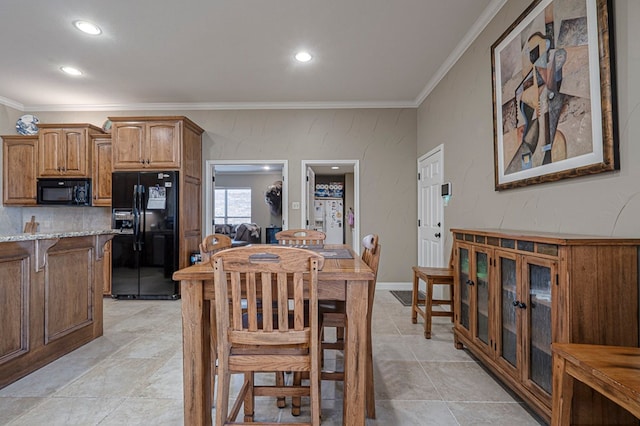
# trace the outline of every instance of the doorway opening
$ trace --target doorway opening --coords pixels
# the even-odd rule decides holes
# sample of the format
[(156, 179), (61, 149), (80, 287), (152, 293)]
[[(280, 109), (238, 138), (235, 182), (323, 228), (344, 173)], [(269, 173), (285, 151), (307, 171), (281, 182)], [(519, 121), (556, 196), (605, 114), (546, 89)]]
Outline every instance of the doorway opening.
[(207, 160), (205, 171), (205, 236), (216, 232), (216, 228), (232, 229), (242, 222), (249, 222), (259, 227), (259, 241), (267, 244), (277, 229), (286, 229), (288, 222), (288, 160)]
[[(302, 160), (302, 171), (301, 222), (306, 229), (319, 229), (327, 233), (327, 242), (332, 243), (347, 244), (353, 248), (356, 253), (360, 253), (360, 239), (359, 160)], [(342, 201), (342, 207), (336, 203), (329, 200)]]

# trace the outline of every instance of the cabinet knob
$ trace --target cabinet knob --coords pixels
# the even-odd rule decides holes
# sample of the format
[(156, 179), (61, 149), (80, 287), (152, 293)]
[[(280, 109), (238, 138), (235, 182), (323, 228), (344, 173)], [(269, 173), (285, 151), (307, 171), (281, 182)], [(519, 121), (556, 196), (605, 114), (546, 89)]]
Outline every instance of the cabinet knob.
[(521, 301), (518, 305), (518, 307), (522, 309), (526, 309), (526, 304), (522, 302)]
[(518, 300), (514, 300), (512, 303), (514, 307), (518, 307), (518, 306), (520, 302)]
[(471, 285), (469, 286), (473, 286), (475, 284), (472, 280), (468, 279), (466, 282), (466, 284)]

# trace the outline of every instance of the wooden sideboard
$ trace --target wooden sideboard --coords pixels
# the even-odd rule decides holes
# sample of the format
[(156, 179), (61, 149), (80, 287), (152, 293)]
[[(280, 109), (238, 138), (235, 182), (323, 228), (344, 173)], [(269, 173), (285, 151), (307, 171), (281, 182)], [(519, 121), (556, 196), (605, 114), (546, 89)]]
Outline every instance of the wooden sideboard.
[[(552, 391), (552, 363), (551, 342), (580, 343), (637, 347), (639, 325), (638, 300), (640, 239), (627, 239), (499, 230), (452, 229), (455, 267), (455, 314), (454, 337), (457, 348), (465, 347), (547, 421), (551, 419)], [(637, 419), (586, 386), (577, 383), (574, 391), (572, 424), (639, 424)]]

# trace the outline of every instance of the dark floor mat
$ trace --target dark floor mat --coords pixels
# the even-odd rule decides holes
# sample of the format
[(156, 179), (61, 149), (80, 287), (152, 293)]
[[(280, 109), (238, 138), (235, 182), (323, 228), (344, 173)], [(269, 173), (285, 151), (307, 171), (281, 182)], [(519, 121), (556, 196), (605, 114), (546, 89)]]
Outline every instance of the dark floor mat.
[[(390, 290), (391, 294), (399, 300), (403, 306), (411, 306), (412, 300), (412, 291), (410, 290)], [(422, 299), (426, 298), (424, 292), (420, 291), (418, 296)]]

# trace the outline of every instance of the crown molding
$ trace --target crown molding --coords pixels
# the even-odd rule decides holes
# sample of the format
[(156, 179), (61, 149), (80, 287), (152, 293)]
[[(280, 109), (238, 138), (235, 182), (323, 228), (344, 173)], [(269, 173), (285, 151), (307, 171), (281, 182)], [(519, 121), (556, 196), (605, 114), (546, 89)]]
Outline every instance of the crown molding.
[(492, 0), (467, 33), (460, 43), (459, 43), (426, 86), (415, 100), (414, 103), (418, 108), (431, 92), (446, 75), (459, 59), (496, 15), (508, 0)]
[(51, 112), (74, 111), (130, 111), (149, 110), (154, 111), (173, 110), (254, 110), (277, 109), (376, 109), (389, 108), (393, 109), (404, 108), (413, 108), (417, 106), (411, 101), (381, 101), (377, 102), (252, 102), (242, 103), (238, 102), (204, 103), (150, 103), (122, 104), (98, 104), (68, 105), (36, 105), (23, 107), (21, 111), (30, 112)]
[(18, 102), (8, 98), (0, 96), (0, 104), (16, 109), (20, 111), (24, 111), (25, 109), (24, 105)]

